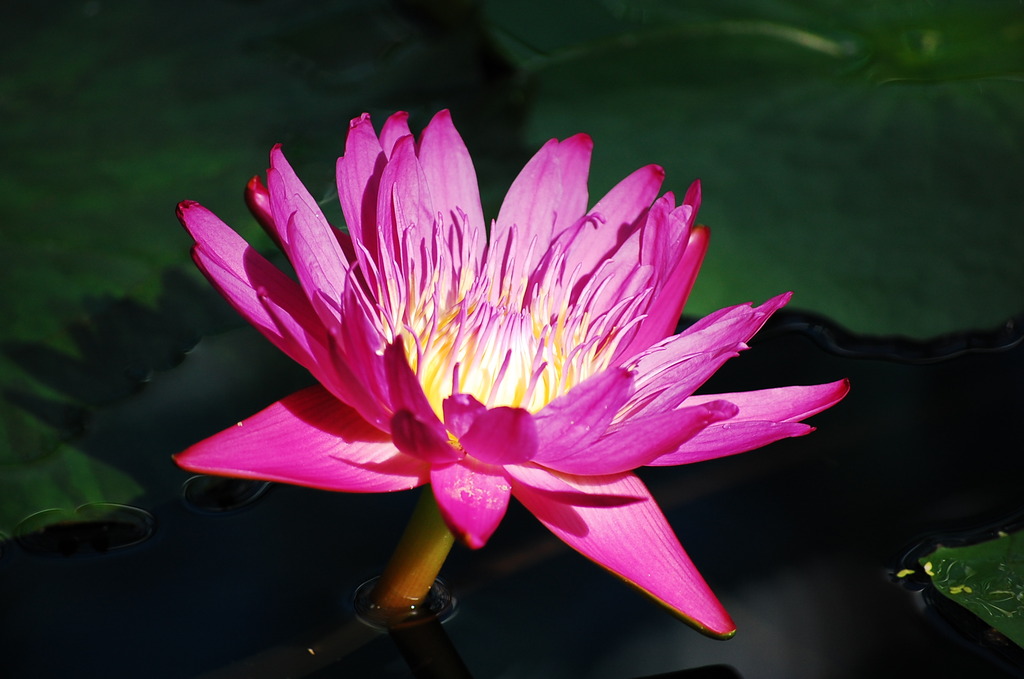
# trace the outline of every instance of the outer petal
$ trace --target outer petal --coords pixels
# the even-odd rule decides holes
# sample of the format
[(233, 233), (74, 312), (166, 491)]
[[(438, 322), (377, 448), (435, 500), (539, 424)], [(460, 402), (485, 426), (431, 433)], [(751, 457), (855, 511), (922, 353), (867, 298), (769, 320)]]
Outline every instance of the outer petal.
[(716, 400), (707, 403), (628, 420), (617, 424), (590, 446), (558, 459), (542, 462), (546, 466), (560, 472), (584, 475), (600, 475), (626, 472), (648, 464), (678, 447), (695, 436), (711, 424), (732, 418), (738, 411), (737, 407), (726, 401)]
[[(238, 235), (206, 208), (192, 201), (184, 201), (177, 207), (178, 218), (196, 241), (193, 257), (198, 267), (233, 307), (275, 345), (303, 366), (313, 371), (316, 363), (312, 344), (322, 343), (322, 325), (299, 286), (253, 249)], [(261, 293), (279, 310), (278, 318), (272, 316), (260, 298)], [(289, 331), (282, 330), (281, 323), (285, 323)]]
[(846, 379), (831, 383), (811, 386), (794, 386), (748, 392), (692, 396), (684, 403), (702, 403), (717, 399), (723, 399), (736, 405), (740, 412), (729, 421), (713, 424), (679, 446), (676, 450), (649, 463), (656, 466), (685, 464), (748, 451), (787, 437), (804, 435), (813, 431), (813, 427), (798, 422), (834, 405), (849, 392), (849, 384)]
[(513, 494), (548, 528), (571, 547), (634, 586), (701, 631), (718, 637), (728, 637), (735, 633), (735, 625), (688, 557), (650, 493), (636, 476), (628, 473), (603, 477), (575, 477), (558, 474), (555, 485), (568, 484), (585, 493), (640, 497), (641, 501), (613, 506), (585, 506), (563, 502), (540, 490), (551, 484), (544, 481), (544, 472), (523, 467), (509, 468), (513, 475)]
[(461, 461), (450, 465), (436, 466), (431, 470), (430, 479), (442, 516), (456, 535), (469, 546), (475, 549), (483, 546), (497, 527), (506, 512), (511, 492), (511, 483), (505, 471), (501, 467), (485, 464), (467, 456)]
[(335, 491), (354, 492), (379, 492), (409, 489), (424, 483), (428, 476), (428, 465), (397, 450), (387, 435), (366, 422), (352, 409), (336, 399), (318, 384), (291, 395), (232, 427), (192, 446), (174, 458), (183, 469), (203, 473), (282, 482)]

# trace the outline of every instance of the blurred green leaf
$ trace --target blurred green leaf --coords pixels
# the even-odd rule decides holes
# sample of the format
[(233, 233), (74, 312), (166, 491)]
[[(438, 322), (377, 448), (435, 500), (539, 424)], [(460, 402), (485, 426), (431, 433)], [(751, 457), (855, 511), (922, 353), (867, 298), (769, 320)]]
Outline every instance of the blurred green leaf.
[(1002, 534), (995, 539), (971, 545), (958, 547), (941, 547), (918, 561), (940, 593), (975, 614), (1019, 646), (1024, 647), (1024, 533), (1017, 532), (1010, 534)]
[[(795, 290), (793, 305), (830, 316), (856, 332), (927, 337), (949, 332), (996, 327), (1024, 308), (1024, 206), (1018, 190), (1024, 167), (1024, 10), (1017, 2), (950, 2), (935, 6), (906, 2), (671, 2), (559, 3), (556, 14), (538, 0), (527, 4), (487, 3), (487, 16), (507, 55), (532, 73), (535, 85), (526, 134), (536, 143), (585, 130), (595, 138), (594, 195), (645, 161), (666, 166), (669, 187), (681, 194), (693, 177), (702, 179), (705, 200), (700, 219), (712, 227), (712, 246), (688, 312), (702, 314), (723, 306)], [(544, 11), (545, 27), (534, 29), (530, 18)]]

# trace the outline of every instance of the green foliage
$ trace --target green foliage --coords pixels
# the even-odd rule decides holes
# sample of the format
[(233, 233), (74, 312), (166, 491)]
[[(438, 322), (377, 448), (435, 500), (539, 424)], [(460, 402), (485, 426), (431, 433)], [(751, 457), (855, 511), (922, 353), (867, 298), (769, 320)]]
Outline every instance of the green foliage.
[(919, 561), (939, 592), (972, 612), (1019, 646), (1024, 647), (1024, 533), (1018, 532), (1011, 534), (1002, 534), (995, 539), (971, 545), (958, 547), (940, 547)]
[(5, 16), (9, 35), (0, 48), (6, 76), (0, 80), (0, 284), (4, 290), (0, 344), (0, 532), (37, 510), (96, 501), (127, 502), (141, 490), (120, 463), (84, 455), (80, 442), (96, 412), (135, 393), (153, 374), (171, 367), (199, 337), (229, 324), (223, 308), (194, 317), (189, 311), (214, 304), (210, 291), (177, 299), (167, 283), (170, 271), (188, 268), (188, 241), (171, 214), (177, 201), (190, 197), (206, 204), (261, 248), (270, 245), (241, 206), (241, 190), (249, 176), (263, 171), (271, 144), (284, 141), (291, 160), (334, 220), (332, 169), (349, 119), (368, 109), (380, 121), (390, 110), (407, 109), (418, 127), (438, 108), (450, 107), (475, 157), (486, 205), (492, 215), (518, 167), (543, 140), (586, 130), (596, 140), (593, 198), (638, 165), (656, 161), (668, 169), (668, 188), (681, 194), (693, 177), (702, 178), (706, 198), (700, 219), (713, 228), (712, 245), (689, 314), (795, 289), (794, 306), (828, 314), (856, 332), (927, 335), (994, 326), (1022, 309), (1024, 277), (1019, 180), (1024, 174), (1024, 17), (1016, 1), (890, 2), (743, 0), (694, 2), (586, 0), (466, 3), (325, 2), (299, 6), (282, 0), (187, 0), (169, 3), (16, 3)]

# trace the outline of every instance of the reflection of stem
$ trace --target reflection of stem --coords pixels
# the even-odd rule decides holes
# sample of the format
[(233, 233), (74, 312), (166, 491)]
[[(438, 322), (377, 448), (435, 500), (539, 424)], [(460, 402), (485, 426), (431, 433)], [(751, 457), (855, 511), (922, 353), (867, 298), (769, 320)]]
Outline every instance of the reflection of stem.
[(431, 615), (421, 618), (411, 618), (405, 622), (394, 625), (388, 631), (416, 679), (472, 679), (471, 675), (436, 616)]
[(431, 488), (427, 487), (423, 491), (407, 527), (401, 538), (397, 547), (371, 595), (372, 604), (383, 612), (394, 610), (396, 623), (410, 612), (410, 608), (422, 603), (433, 584), (454, 542), (454, 537), (442, 518)]

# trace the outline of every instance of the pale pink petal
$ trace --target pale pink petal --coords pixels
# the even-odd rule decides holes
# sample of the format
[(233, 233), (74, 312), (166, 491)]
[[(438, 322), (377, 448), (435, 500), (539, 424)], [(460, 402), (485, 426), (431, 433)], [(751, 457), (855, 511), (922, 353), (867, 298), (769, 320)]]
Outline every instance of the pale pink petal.
[(189, 448), (174, 458), (182, 468), (195, 472), (288, 483), (335, 491), (354, 492), (379, 492), (409, 489), (423, 484), (428, 479), (428, 465), (397, 450), (387, 435), (366, 422), (351, 408), (340, 402), (318, 384), (293, 394), (235, 425)]
[[(514, 282), (528, 275), (556, 235), (576, 222), (587, 210), (587, 180), (593, 142), (587, 135), (579, 134), (562, 141), (551, 140), (538, 151), (519, 174), (506, 195), (492, 230), (488, 261), (491, 272), (500, 271), (504, 262), (513, 261), (515, 267), (506, 277)], [(512, 226), (517, 231), (516, 239), (511, 240)], [(498, 275), (491, 275), (491, 279), (498, 280)]]
[(460, 461), (449, 465), (434, 466), (430, 473), (430, 481), (442, 515), (452, 532), (468, 546), (475, 549), (483, 546), (497, 527), (506, 512), (511, 492), (511, 482), (502, 467), (486, 464), (467, 457)]
[[(584, 275), (593, 273), (603, 260), (619, 256), (618, 250), (635, 229), (635, 224), (656, 198), (665, 176), (664, 170), (658, 165), (649, 165), (635, 171), (617, 184), (591, 209), (586, 220), (572, 234), (571, 246), (567, 247), (568, 259), (567, 269), (571, 271), (578, 264)], [(636, 266), (639, 262), (634, 252), (632, 257), (625, 256), (630, 266)]]
[(603, 434), (617, 412), (633, 392), (633, 375), (626, 369), (614, 368), (602, 372), (578, 384), (565, 394), (556, 398), (546, 405), (535, 417), (538, 439), (538, 451), (534, 461), (543, 463), (549, 460), (556, 460), (573, 453), (587, 448)]
[(656, 466), (685, 464), (748, 451), (787, 437), (804, 435), (813, 431), (813, 427), (798, 422), (834, 405), (849, 392), (848, 380), (841, 380), (833, 383), (809, 386), (793, 386), (747, 392), (690, 396), (684, 403), (688, 405), (722, 399), (738, 407), (738, 414), (729, 421), (713, 424), (680, 446), (674, 451), (648, 463)]
[(434, 208), (442, 213), (442, 225), (454, 225), (465, 243), (464, 257), (471, 270), (476, 271), (483, 253), (486, 224), (484, 220), (476, 174), (470, 155), (461, 137), (453, 125), (449, 111), (443, 110), (435, 115), (423, 131), (417, 146), (417, 155), (428, 185)]
[(523, 408), (498, 407), (479, 412), (463, 436), (459, 436), (460, 443), (467, 453), (480, 461), (496, 465), (519, 463), (531, 459), (537, 452), (538, 439), (537, 428), (531, 413)]
[(611, 426), (606, 433), (589, 446), (557, 459), (548, 459), (543, 461), (544, 466), (569, 474), (592, 475), (614, 474), (629, 471), (648, 464), (675, 450), (713, 423), (729, 419), (738, 412), (738, 408), (727, 401), (718, 400), (627, 420)]
[[(346, 224), (354, 240), (367, 246), (375, 248), (376, 238), (367, 238), (367, 231), (372, 233), (376, 226), (376, 209), (379, 180), (386, 160), (368, 114), (364, 115), (351, 121), (346, 141), (345, 153), (337, 162), (336, 175), (339, 198)], [(373, 249), (370, 256), (377, 255)]]
[(640, 590), (684, 620), (704, 632), (721, 637), (730, 637), (735, 631), (735, 625), (686, 554), (660, 509), (642, 482), (631, 473), (602, 477), (577, 477), (559, 475), (559, 480), (586, 494), (630, 496), (644, 498), (636, 502), (614, 506), (589, 506), (570, 504), (553, 499), (549, 493), (539, 492), (535, 486), (543, 486), (537, 474), (527, 482), (522, 468), (516, 468), (513, 480), (513, 494), (548, 528), (571, 547)]

